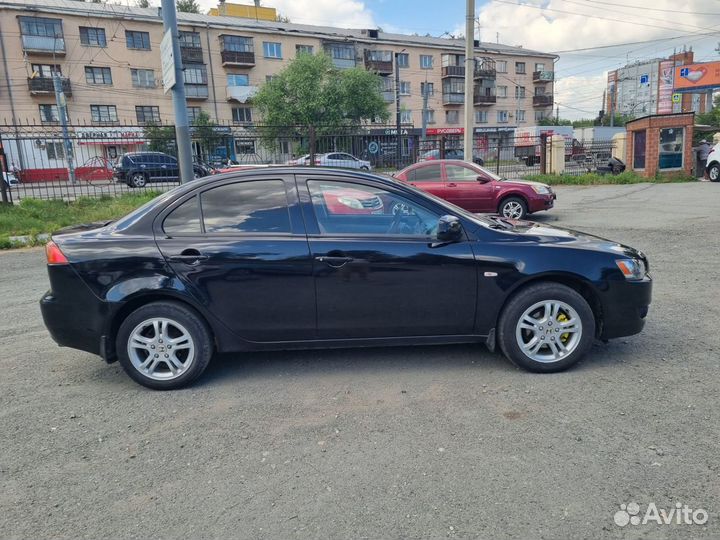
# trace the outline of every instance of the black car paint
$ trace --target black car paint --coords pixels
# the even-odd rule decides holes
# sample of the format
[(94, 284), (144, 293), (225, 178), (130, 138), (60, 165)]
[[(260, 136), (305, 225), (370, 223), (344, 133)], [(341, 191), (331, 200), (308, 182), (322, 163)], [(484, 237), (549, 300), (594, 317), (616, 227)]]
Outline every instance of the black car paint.
[[(114, 361), (114, 337), (122, 318), (144, 303), (159, 299), (175, 299), (196, 308), (212, 329), (218, 351), (299, 348), (393, 344), (486, 341), (493, 348), (494, 332), (503, 304), (519, 287), (543, 279), (568, 284), (587, 297), (599, 322), (598, 337), (605, 339), (634, 334), (643, 328), (651, 294), (651, 280), (627, 281), (615, 264), (616, 258), (645, 258), (635, 249), (592, 236), (529, 222), (501, 220), (486, 223), (445, 202), (396, 181), (366, 173), (302, 168), (281, 168), (228, 173), (182, 185), (118, 221), (97, 229), (70, 231), (52, 236), (71, 264), (48, 266), (51, 288), (40, 301), (45, 322), (57, 343), (95, 353)], [(305, 181), (310, 178), (356, 181), (394, 191), (441, 214), (457, 215), (463, 226), (463, 241), (440, 244), (428, 238), (334, 237), (320, 235)], [(288, 187), (292, 233), (284, 235), (201, 235), (170, 238), (160, 228), (164, 215), (197, 191), (224, 183), (264, 178), (282, 178)], [(171, 260), (190, 247), (208, 258), (197, 262)], [(353, 258), (351, 265), (333, 268), (321, 260), (339, 254)]]

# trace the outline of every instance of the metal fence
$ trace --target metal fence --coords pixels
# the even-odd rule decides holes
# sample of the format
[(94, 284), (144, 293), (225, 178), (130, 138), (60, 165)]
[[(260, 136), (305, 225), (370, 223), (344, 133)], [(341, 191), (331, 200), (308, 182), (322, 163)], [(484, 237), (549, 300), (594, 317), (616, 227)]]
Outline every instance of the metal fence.
[[(7, 169), (3, 176), (11, 198), (16, 201), (25, 198), (61, 199), (70, 200), (82, 196), (98, 197), (140, 190), (166, 190), (180, 183), (174, 128), (170, 126), (113, 125), (105, 126), (71, 125), (65, 134), (59, 125), (0, 125), (0, 139)], [(447, 158), (464, 159), (462, 132), (457, 129), (430, 130), (424, 138), (419, 128), (402, 128), (399, 137), (395, 127), (378, 125), (338, 127), (267, 126), (254, 124), (191, 127), (195, 178), (221, 171), (277, 164), (338, 167), (391, 173), (417, 161)], [(544, 144), (540, 137), (515, 137), (513, 130), (490, 130), (473, 134), (472, 160), (501, 176), (510, 179), (524, 179), (552, 170), (552, 164), (545, 159)], [(565, 153), (565, 173), (580, 174), (605, 168), (612, 152), (612, 141), (585, 142), (567, 138)]]

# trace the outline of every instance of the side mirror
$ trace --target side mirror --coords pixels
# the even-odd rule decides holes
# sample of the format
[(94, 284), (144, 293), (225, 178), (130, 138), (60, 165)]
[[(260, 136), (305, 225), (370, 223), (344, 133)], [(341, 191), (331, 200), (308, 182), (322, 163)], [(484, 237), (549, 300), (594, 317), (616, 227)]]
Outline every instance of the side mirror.
[(481, 183), (487, 183), (491, 180), (490, 179), (481, 175), (477, 177), (477, 181)]
[(438, 220), (437, 239), (440, 242), (449, 242), (460, 241), (462, 234), (462, 226), (460, 221), (457, 217), (450, 215), (444, 215)]

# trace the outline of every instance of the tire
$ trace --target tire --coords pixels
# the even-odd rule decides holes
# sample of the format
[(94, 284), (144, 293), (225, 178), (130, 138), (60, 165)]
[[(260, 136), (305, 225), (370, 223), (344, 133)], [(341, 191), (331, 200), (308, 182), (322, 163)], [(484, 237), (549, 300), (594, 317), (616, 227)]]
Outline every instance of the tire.
[(131, 175), (129, 184), (131, 187), (140, 188), (145, 187), (147, 183), (147, 179), (145, 174), (137, 172)]
[(369, 168), (366, 166), (362, 166), (361, 165), (360, 170), (365, 171), (369, 171)]
[(711, 182), (716, 182), (720, 181), (720, 164), (716, 163), (713, 163), (708, 169), (708, 176)]
[[(517, 293), (509, 300), (502, 312), (498, 326), (498, 342), (504, 355), (517, 366), (532, 372), (547, 373), (562, 371), (576, 364), (587, 352), (591, 346), (595, 336), (595, 320), (593, 312), (588, 303), (579, 293), (567, 286), (555, 283), (546, 282), (528, 286)], [(575, 328), (575, 332), (562, 332), (563, 328)], [(545, 304), (551, 305), (549, 321), (547, 310)], [(541, 338), (542, 342), (537, 350), (533, 352), (540, 340), (535, 338)], [(523, 322), (529, 320), (537, 321), (530, 325)], [(526, 346), (528, 352), (524, 351), (521, 344)], [(553, 341), (545, 341), (548, 337)]]
[[(161, 301), (145, 305), (132, 312), (121, 324), (116, 337), (116, 349), (119, 361), (123, 369), (133, 380), (146, 387), (158, 390), (168, 390), (180, 388), (189, 384), (204, 372), (213, 355), (213, 338), (205, 321), (192, 309), (180, 303)], [(178, 349), (172, 350), (174, 344)], [(162, 332), (158, 336), (158, 328)]]
[(504, 217), (512, 219), (524, 219), (527, 215), (527, 203), (522, 197), (509, 197), (502, 200), (498, 208), (498, 214)]

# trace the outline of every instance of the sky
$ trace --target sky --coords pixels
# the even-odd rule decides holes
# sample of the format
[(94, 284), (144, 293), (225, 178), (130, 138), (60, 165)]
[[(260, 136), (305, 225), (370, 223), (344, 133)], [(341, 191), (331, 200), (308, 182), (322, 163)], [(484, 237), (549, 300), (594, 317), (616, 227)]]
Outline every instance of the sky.
[[(720, 0), (603, 0), (477, 0), (476, 5), (476, 34), (482, 41), (495, 42), (559, 54), (560, 58), (556, 65), (555, 101), (559, 104), (561, 117), (571, 119), (595, 117), (600, 109), (608, 71), (629, 63), (669, 55), (685, 46), (694, 50), (696, 61), (720, 60), (717, 26), (720, 21)], [(263, 0), (262, 5), (275, 8), (293, 22), (356, 28), (380, 28), (389, 32), (428, 34), (438, 36), (448, 33), (458, 36), (464, 34), (465, 0)], [(217, 4), (217, 0), (198, 0), (204, 11)], [(242, 4), (250, 0), (235, 0)]]

